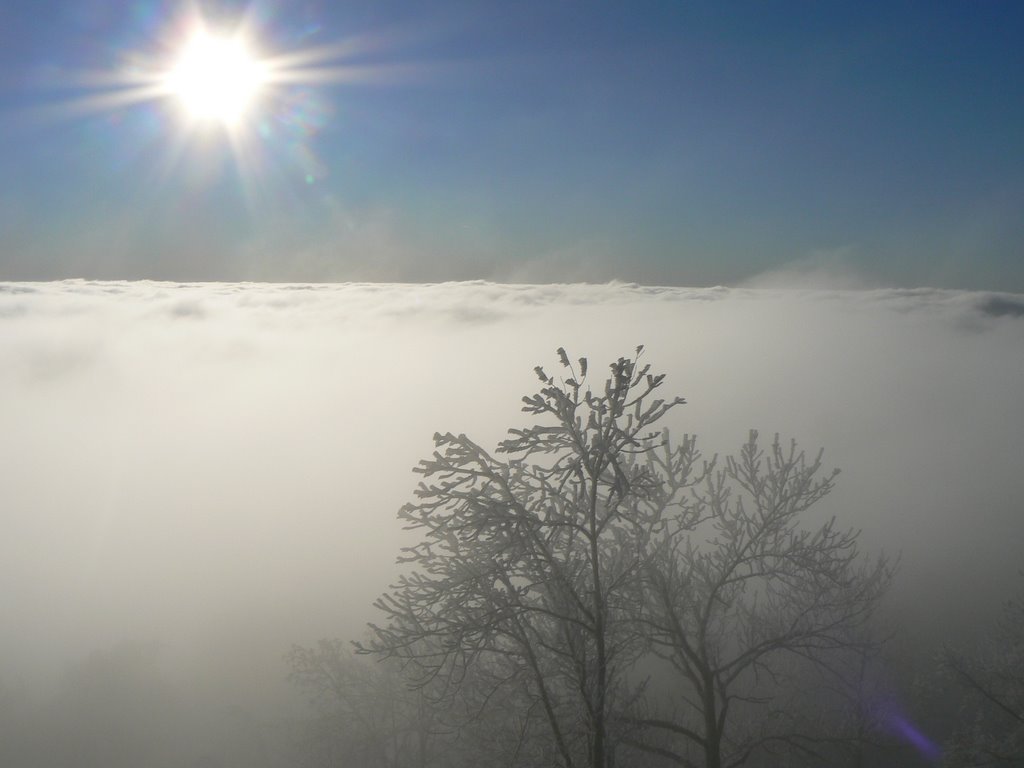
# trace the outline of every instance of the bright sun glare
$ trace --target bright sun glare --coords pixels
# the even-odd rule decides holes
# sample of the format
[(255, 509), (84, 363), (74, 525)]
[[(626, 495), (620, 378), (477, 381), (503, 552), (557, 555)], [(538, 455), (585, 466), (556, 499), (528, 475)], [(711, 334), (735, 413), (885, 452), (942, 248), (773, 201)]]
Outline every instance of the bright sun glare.
[[(183, 7), (150, 29), (151, 18), (146, 19), (145, 47), (121, 51), (114, 68), (85, 69), (68, 73), (67, 84), (77, 87), (65, 96), (30, 110), (45, 119), (73, 119), (83, 116), (116, 112), (156, 102), (159, 106), (142, 114), (158, 117), (167, 137), (163, 160), (169, 167), (180, 159), (193, 144), (230, 150), (241, 174), (247, 197), (252, 199), (273, 186), (255, 177), (276, 168), (294, 172), (308, 185), (324, 177), (326, 169), (314, 150), (313, 141), (332, 113), (329, 102), (318, 86), (339, 83), (372, 83), (389, 76), (388, 66), (348, 61), (380, 47), (380, 41), (372, 37), (354, 37), (302, 47), (283, 49), (264, 44), (261, 34), (271, 34), (270, 41), (292, 40), (293, 30), (286, 26), (281, 33), (245, 17), (219, 19), (210, 25), (192, 1), (170, 4)], [(198, 163), (219, 156), (204, 151), (193, 154)], [(264, 160), (278, 152), (281, 162), (272, 166)]]
[(167, 89), (179, 98), (188, 116), (193, 120), (219, 123), (228, 127), (234, 126), (252, 106), (267, 80), (267, 67), (253, 55), (239, 37), (221, 37), (201, 30), (187, 42), (166, 79)]

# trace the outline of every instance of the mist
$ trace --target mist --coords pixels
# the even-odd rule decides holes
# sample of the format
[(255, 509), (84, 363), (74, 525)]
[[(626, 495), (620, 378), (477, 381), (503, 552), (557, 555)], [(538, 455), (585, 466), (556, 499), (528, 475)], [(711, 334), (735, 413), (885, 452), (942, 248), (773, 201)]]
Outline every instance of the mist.
[(0, 284), (0, 513), (4, 527), (0, 542), (0, 681), (45, 698), (89, 655), (127, 647), (156, 649), (162, 674), (189, 700), (267, 709), (288, 694), (282, 657), (289, 647), (327, 637), (359, 637), (375, 614), (370, 604), (391, 582), (399, 549), (409, 539), (394, 517), (417, 485), (411, 468), (432, 450), (434, 432), (465, 432), (487, 447), (524, 422), (519, 398), (537, 388), (533, 365), (554, 365), (557, 346), (589, 359), (595, 374), (642, 343), (653, 370), (666, 372), (665, 392), (687, 398), (670, 419), (673, 432), (697, 434), (705, 454), (734, 451), (752, 428), (793, 438), (843, 472), (819, 514), (863, 530), (862, 547), (901, 556), (890, 610), (901, 632), (916, 638), (975, 636), (1019, 585), (1024, 451), (1024, 295), (924, 289), (655, 288), (632, 285), (502, 285), (487, 283), (298, 285), (68, 281)]

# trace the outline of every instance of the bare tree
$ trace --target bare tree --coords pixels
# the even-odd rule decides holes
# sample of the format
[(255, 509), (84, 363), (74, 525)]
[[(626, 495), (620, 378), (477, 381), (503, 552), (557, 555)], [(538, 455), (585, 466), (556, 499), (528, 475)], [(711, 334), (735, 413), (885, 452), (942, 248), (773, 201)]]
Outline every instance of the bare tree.
[(436, 453), (415, 469), (427, 479), (417, 490), (418, 501), (402, 508), (398, 516), (424, 538), (400, 558), (410, 569), (376, 604), (387, 618), (366, 650), (407, 661), (418, 685), (441, 679), (448, 693), (460, 692), (475, 669), (474, 685), (488, 681), (482, 704), (512, 687), (526, 698), (525, 724), (540, 717), (547, 726), (549, 752), (541, 755), (546, 765), (611, 767), (617, 730), (623, 721), (611, 715), (626, 709), (638, 690), (626, 675), (647, 646), (628, 604), (636, 595), (632, 583), (648, 570), (649, 542), (662, 527), (691, 479), (695, 451), (691, 439), (675, 450), (665, 446), (661, 464), (635, 460), (666, 440), (651, 428), (682, 398), (667, 401), (651, 397), (664, 379), (639, 364), (640, 346), (634, 357), (617, 359), (601, 391), (588, 387), (586, 358), (573, 365), (562, 348), (558, 352), (566, 379), (558, 381), (537, 368), (541, 391), (524, 399), (524, 409), (536, 423), (511, 431), (494, 456), (465, 435), (435, 434)]
[[(537, 367), (541, 390), (523, 401), (535, 424), (511, 431), (493, 455), (464, 435), (435, 434), (436, 453), (415, 469), (426, 478), (399, 517), (423, 538), (400, 558), (408, 570), (376, 604), (386, 617), (364, 651), (402, 660), (414, 683), (485, 709), (496, 700), (521, 702), (521, 741), (514, 754), (531, 753), (540, 764), (596, 768), (656, 759), (686, 766), (740, 766), (756, 755), (785, 747), (812, 754), (838, 737), (808, 732), (784, 695), (798, 665), (821, 665), (830, 654), (848, 650), (891, 580), (892, 570), (884, 557), (868, 563), (859, 555), (857, 532), (840, 530), (832, 520), (805, 531), (802, 515), (832, 490), (835, 473), (821, 474), (821, 455), (810, 462), (794, 443), (785, 449), (777, 438), (767, 454), (759, 448), (756, 431), (735, 459), (703, 461), (691, 435), (676, 443), (655, 425), (682, 399), (664, 400), (652, 396), (664, 379), (639, 364), (641, 346), (634, 357), (616, 360), (601, 391), (588, 387), (586, 358), (573, 365), (563, 349), (558, 350), (565, 378), (557, 381)], [(646, 679), (661, 663), (675, 675), (668, 693)], [(547, 726), (546, 748), (531, 743), (539, 720)]]
[(858, 552), (858, 532), (839, 529), (833, 519), (811, 529), (802, 526), (802, 516), (831, 491), (837, 471), (822, 473), (820, 453), (810, 461), (794, 442), (785, 447), (777, 436), (767, 452), (760, 447), (756, 430), (737, 455), (708, 473), (686, 513), (651, 543), (658, 556), (647, 561), (638, 618), (652, 643), (652, 650), (671, 665), (678, 679), (671, 710), (636, 718), (632, 722), (643, 729), (629, 743), (678, 765), (717, 768), (741, 766), (757, 754), (784, 748), (811, 753), (838, 737), (811, 733), (787, 704), (801, 665), (826, 664), (830, 656), (852, 649), (856, 630), (866, 622), (891, 580), (893, 570), (884, 558), (866, 562)]

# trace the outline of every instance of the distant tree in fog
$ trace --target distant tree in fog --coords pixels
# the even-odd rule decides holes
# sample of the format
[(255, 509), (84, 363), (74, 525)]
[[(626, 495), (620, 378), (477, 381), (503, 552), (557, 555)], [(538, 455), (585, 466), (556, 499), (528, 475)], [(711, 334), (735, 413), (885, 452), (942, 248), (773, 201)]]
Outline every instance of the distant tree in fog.
[(222, 768), (233, 766), (264, 768), (296, 765), (288, 751), (284, 733), (287, 724), (252, 716), (244, 701), (218, 702), (202, 690), (184, 688), (182, 678), (169, 677), (161, 661), (160, 646), (154, 642), (126, 641), (91, 653), (69, 664), (54, 689), (31, 701), (19, 693), (8, 699), (0, 687), (0, 766), (7, 768)]
[(457, 699), (436, 695), (437, 680), (424, 686), (409, 686), (396, 659), (380, 661), (353, 655), (350, 643), (337, 640), (322, 640), (312, 647), (293, 646), (286, 658), (290, 680), (310, 696), (314, 716), (295, 726), (295, 765), (308, 768), (353, 764), (366, 768), (476, 768), (481, 765), (510, 766), (547, 765), (537, 739), (524, 736), (544, 724), (530, 712), (529, 701), (506, 690), (498, 697), (491, 696), (492, 672), (483, 663), (470, 670)]
[(1024, 598), (1018, 598), (1008, 604), (991, 637), (972, 653), (965, 653), (946, 648), (941, 655), (941, 666), (966, 695), (961, 727), (950, 745), (947, 763), (951, 766), (1024, 766)]
[(435, 434), (436, 453), (415, 469), (426, 479), (398, 517), (423, 537), (399, 558), (408, 570), (375, 605), (386, 616), (362, 651), (401, 661), (413, 686), (429, 687), (437, 700), (481, 702), (478, 715), (501, 703), (518, 702), (521, 726), (518, 764), (603, 768), (657, 764), (738, 766), (757, 755), (785, 749), (812, 756), (848, 737), (810, 731), (800, 712), (783, 706), (788, 684), (831, 656), (855, 648), (854, 638), (890, 582), (891, 570), (884, 558), (867, 563), (858, 552), (858, 535), (828, 522), (804, 528), (804, 514), (832, 490), (835, 473), (822, 474), (821, 461), (777, 440), (764, 452), (754, 431), (736, 458), (703, 461), (691, 435), (675, 442), (657, 423), (682, 400), (654, 397), (664, 378), (640, 363), (641, 346), (633, 357), (617, 359), (600, 389), (589, 386), (586, 358), (574, 364), (560, 348), (561, 379), (536, 368), (541, 390), (524, 398), (524, 410), (535, 423), (511, 431), (493, 455), (465, 435)]
[(12, 685), (0, 677), (0, 765), (13, 766), (24, 764), (27, 759), (27, 738), (32, 729), (32, 704), (25, 685)]
[(181, 703), (160, 674), (157, 644), (129, 642), (91, 654), (68, 668), (53, 696), (25, 722), (25, 730), (19, 734), (21, 765), (55, 768), (117, 768), (165, 764), (179, 754), (175, 741), (174, 730), (181, 713)]
[(436, 743), (441, 732), (435, 712), (421, 691), (410, 690), (401, 679), (397, 668), (392, 665), (375, 664), (352, 656), (350, 643), (334, 640), (322, 640), (314, 647), (293, 646), (286, 657), (291, 681), (310, 694), (317, 716), (309, 723), (303, 736), (308, 764), (330, 766), (348, 762), (369, 768), (395, 768), (399, 766), (428, 766), (437, 764)]

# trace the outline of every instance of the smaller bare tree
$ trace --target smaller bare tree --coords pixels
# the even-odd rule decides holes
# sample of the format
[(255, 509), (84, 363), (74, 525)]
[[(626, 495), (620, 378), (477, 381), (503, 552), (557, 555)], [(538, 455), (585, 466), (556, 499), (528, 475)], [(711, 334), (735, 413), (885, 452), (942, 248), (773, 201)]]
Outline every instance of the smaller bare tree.
[(766, 452), (760, 447), (755, 430), (737, 455), (707, 474), (705, 483), (694, 493), (690, 511), (655, 542), (657, 557), (648, 561), (639, 617), (655, 651), (675, 669), (680, 687), (670, 714), (651, 713), (632, 722), (642, 729), (631, 742), (635, 747), (655, 753), (679, 765), (736, 768), (758, 753), (783, 749), (811, 752), (830, 737), (808, 733), (785, 705), (799, 665), (823, 664), (830, 655), (850, 651), (856, 630), (866, 622), (891, 580), (892, 568), (884, 557), (865, 562), (858, 550), (858, 532), (841, 530), (832, 519), (816, 527), (804, 528), (803, 515), (832, 490), (837, 470), (823, 474), (820, 453), (810, 461), (793, 441), (786, 447), (777, 437)]

